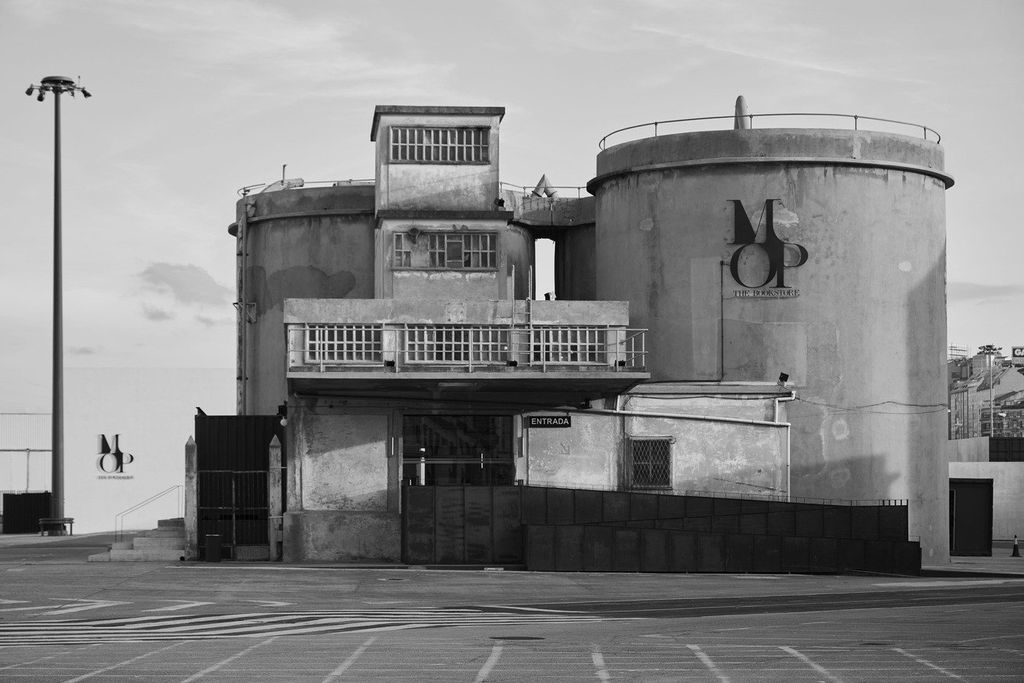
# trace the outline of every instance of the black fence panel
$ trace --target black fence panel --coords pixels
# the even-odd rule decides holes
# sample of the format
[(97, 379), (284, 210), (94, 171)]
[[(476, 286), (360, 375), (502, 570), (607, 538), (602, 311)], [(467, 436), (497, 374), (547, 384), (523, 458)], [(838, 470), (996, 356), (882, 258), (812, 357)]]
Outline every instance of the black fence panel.
[(992, 437), (989, 442), (989, 462), (1024, 462), (1024, 438), (1016, 437)]
[(850, 505), (815, 503), (798, 503), (703, 496), (681, 496), (517, 486), (453, 487), (406, 486), (403, 490), (403, 560), (410, 563), (467, 564), (526, 564), (529, 569), (566, 571), (675, 572), (808, 572), (871, 571), (913, 574), (920, 571), (920, 545), (907, 541), (907, 505)]
[(45, 491), (41, 493), (25, 493), (17, 494), (7, 493), (3, 494), (3, 534), (39, 533), (39, 519), (50, 517), (51, 493)]

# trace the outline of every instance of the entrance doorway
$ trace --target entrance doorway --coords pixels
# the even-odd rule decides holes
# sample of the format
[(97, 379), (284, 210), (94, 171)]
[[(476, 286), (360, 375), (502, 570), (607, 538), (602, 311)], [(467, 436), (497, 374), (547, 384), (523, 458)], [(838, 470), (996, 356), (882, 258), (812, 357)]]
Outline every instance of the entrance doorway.
[(513, 419), (508, 415), (405, 415), (402, 419), (403, 447), (403, 464), (402, 477), (404, 485), (433, 486), (489, 486), (514, 484), (515, 474)]
[(992, 544), (993, 496), (993, 479), (949, 479), (949, 516), (950, 554), (956, 556), (990, 556)]

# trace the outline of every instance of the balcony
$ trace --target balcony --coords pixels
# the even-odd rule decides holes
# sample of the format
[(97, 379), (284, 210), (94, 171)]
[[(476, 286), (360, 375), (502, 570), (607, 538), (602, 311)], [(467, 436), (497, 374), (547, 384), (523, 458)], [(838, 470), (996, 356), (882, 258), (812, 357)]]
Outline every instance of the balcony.
[(496, 400), (554, 404), (583, 401), (597, 396), (618, 393), (650, 377), (646, 370), (646, 331), (611, 325), (587, 325), (376, 323), (305, 323), (287, 323), (287, 377), (295, 390), (313, 394), (379, 393), (381, 397), (414, 397), (426, 394), (435, 397)]

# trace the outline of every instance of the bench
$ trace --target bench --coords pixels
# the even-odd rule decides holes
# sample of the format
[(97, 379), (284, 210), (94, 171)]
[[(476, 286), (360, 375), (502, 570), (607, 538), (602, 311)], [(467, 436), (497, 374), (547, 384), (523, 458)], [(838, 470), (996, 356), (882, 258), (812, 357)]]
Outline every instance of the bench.
[(66, 517), (60, 518), (39, 518), (39, 523), (40, 535), (63, 535), (65, 524), (68, 528), (68, 535), (73, 535), (73, 528), (74, 518)]

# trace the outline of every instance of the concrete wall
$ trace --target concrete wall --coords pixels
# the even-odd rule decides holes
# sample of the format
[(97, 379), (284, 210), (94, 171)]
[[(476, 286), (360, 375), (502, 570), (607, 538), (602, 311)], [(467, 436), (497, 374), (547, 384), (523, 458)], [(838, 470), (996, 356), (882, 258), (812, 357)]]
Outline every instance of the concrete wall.
[(564, 230), (555, 237), (555, 280), (556, 294), (559, 299), (578, 300), (591, 300), (596, 299), (597, 274), (596, 269), (595, 225), (591, 224)]
[(967, 439), (957, 439), (948, 441), (948, 457), (950, 463), (975, 462), (988, 462), (989, 458), (989, 437), (975, 437)]
[(239, 318), (239, 356), (245, 362), (238, 375), (244, 375), (244, 395), (239, 402), (239, 412), (246, 414), (274, 414), (287, 397), (285, 382), (285, 341), (282, 318), (283, 300), (290, 297), (315, 298), (372, 298), (374, 294), (374, 233), (372, 219), (373, 188), (369, 186), (343, 186), (289, 190), (250, 196), (239, 201), (237, 230), (239, 299), (251, 304)]
[[(517, 465), (517, 477), (524, 479), (527, 485), (539, 486), (605, 489), (615, 489), (618, 483), (621, 455), (621, 418), (607, 415), (588, 415), (584, 413), (572, 413), (572, 428), (524, 428), (528, 455), (524, 474), (522, 464)], [(544, 412), (537, 415), (555, 415), (560, 413)]]
[[(376, 295), (382, 298), (398, 298), (421, 299), (425, 298), (500, 299), (509, 298), (509, 275), (514, 271), (515, 298), (525, 299), (529, 290), (530, 268), (533, 262), (533, 245), (530, 236), (524, 229), (509, 225), (507, 219), (445, 221), (435, 220), (385, 219), (381, 221), (377, 237), (377, 258), (380, 284)], [(417, 249), (425, 255), (428, 240), (422, 235), (432, 232), (457, 233), (490, 233), (496, 235), (497, 261), (494, 269), (433, 269), (412, 267), (394, 268), (394, 233), (407, 233), (413, 229), (419, 230), (420, 236), (412, 246), (416, 263)]]
[[(945, 477), (946, 392), (943, 367), (946, 352), (944, 190), (952, 181), (943, 174), (943, 149), (934, 143), (897, 135), (840, 130), (740, 130), (661, 136), (611, 147), (598, 156), (598, 176), (587, 188), (597, 196), (597, 297), (629, 300), (633, 326), (649, 327), (649, 366), (655, 380), (773, 381), (782, 371), (789, 374), (800, 401), (792, 407), (793, 495), (834, 499), (909, 498), (912, 535), (921, 536), (924, 561), (943, 561), (948, 555)], [(738, 251), (737, 270), (744, 283), (760, 284), (770, 274), (769, 251), (758, 246), (766, 240), (765, 200), (772, 200), (774, 233), (791, 246), (779, 247), (784, 266), (764, 287), (750, 288), (734, 280), (729, 268)], [(756, 230), (755, 247), (738, 243), (737, 212)], [(780, 272), (791, 297), (777, 299)]]
[[(493, 201), (500, 195), (498, 171), (499, 151), (499, 115), (485, 113), (475, 114), (457, 113), (467, 108), (452, 107), (450, 113), (430, 115), (416, 113), (400, 114), (383, 114), (376, 116), (372, 136), (376, 143), (376, 161), (377, 209), (481, 210), (494, 209)], [(484, 127), (489, 129), (490, 147), (489, 164), (470, 164), (390, 163), (388, 128), (392, 126)]]
[[(629, 396), (620, 402), (628, 415), (576, 412), (571, 414), (571, 428), (523, 428), (527, 444), (527, 466), (520, 464), (517, 474), (527, 485), (615, 490), (628, 487), (626, 448), (628, 439), (659, 438), (671, 438), (671, 457), (672, 492), (677, 493), (692, 491), (785, 495), (787, 490), (787, 450), (788, 430), (785, 425), (747, 424), (686, 419), (670, 415), (697, 415), (771, 422), (775, 399), (755, 396), (731, 399)], [(632, 413), (653, 413), (650, 417)], [(556, 415), (550, 412), (537, 415)]]
[(988, 479), (993, 480), (993, 523), (992, 536), (993, 540), (1010, 540), (1015, 535), (1024, 539), (1024, 462), (949, 462), (949, 478)]
[(291, 299), (284, 303), (284, 323), (321, 322), (354, 323), (385, 322), (401, 323), (437, 323), (500, 324), (522, 323), (531, 318), (535, 324), (599, 325), (622, 326), (628, 322), (628, 307), (625, 302), (519, 301), (513, 302), (503, 301), (403, 299), (376, 299), (364, 300), (342, 299)]
[(395, 561), (400, 560), (400, 525), (398, 506), (398, 460), (389, 450), (391, 411), (346, 413), (332, 407), (297, 401), (289, 406), (288, 438), (293, 444), (288, 463), (288, 503), (284, 521), (284, 561), (370, 560)]

